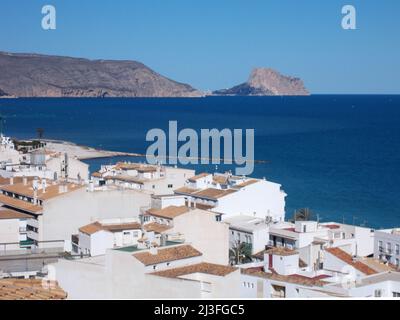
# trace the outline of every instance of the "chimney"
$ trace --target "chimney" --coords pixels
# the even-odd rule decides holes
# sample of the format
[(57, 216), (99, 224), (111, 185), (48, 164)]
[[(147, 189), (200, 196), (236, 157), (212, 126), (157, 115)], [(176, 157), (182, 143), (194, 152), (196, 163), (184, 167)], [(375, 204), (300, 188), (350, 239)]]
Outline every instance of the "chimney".
[(47, 182), (45, 178), (43, 178), (41, 183), (42, 185), (42, 192), (45, 193), (46, 192)]
[(14, 183), (14, 178), (12, 177), (10, 177), (10, 185), (13, 185)]
[(34, 190), (38, 190), (38, 178), (36, 177), (34, 177), (34, 179), (32, 183), (32, 186)]
[(37, 196), (38, 198), (38, 193), (37, 188), (34, 188), (33, 199), (33, 204), (36, 205), (37, 205), (38, 201)]
[(23, 185), (25, 185), (26, 187), (27, 183), (27, 177), (25, 176), (24, 175), (22, 181), (23, 179)]
[(93, 180), (90, 180), (89, 183), (89, 191), (92, 192), (94, 191), (94, 184)]
[(156, 255), (158, 254), (158, 250), (157, 247), (153, 246), (151, 246), (149, 252), (151, 255)]

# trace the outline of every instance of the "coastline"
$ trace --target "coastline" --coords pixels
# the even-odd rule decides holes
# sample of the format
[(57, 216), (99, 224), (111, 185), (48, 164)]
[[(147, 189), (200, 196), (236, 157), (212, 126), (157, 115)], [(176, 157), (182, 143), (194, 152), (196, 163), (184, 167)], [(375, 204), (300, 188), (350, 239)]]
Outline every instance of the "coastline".
[(76, 144), (72, 142), (60, 140), (52, 140), (44, 139), (40, 141), (46, 142), (46, 149), (50, 151), (67, 153), (71, 157), (76, 158), (80, 160), (86, 160), (103, 158), (107, 158), (119, 156), (144, 157), (147, 155), (143, 154), (126, 152), (113, 151), (103, 150), (81, 145)]

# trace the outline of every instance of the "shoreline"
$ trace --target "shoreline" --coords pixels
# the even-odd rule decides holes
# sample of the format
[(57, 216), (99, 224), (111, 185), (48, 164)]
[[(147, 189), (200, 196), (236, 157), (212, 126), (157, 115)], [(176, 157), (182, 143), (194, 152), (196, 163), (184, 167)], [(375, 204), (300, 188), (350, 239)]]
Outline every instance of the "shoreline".
[[(45, 149), (50, 151), (67, 153), (71, 157), (77, 158), (79, 160), (86, 160), (117, 157), (129, 157), (146, 158), (146, 154), (126, 152), (104, 150), (77, 144), (67, 141), (59, 140), (41, 139), (40, 141), (47, 143)], [(194, 158), (188, 157), (189, 160), (200, 160), (218, 161), (218, 160), (222, 163), (228, 159), (198, 158)], [(265, 160), (253, 160), (254, 163), (269, 163), (269, 161)], [(172, 157), (168, 156), (167, 159), (174, 159), (177, 157)]]

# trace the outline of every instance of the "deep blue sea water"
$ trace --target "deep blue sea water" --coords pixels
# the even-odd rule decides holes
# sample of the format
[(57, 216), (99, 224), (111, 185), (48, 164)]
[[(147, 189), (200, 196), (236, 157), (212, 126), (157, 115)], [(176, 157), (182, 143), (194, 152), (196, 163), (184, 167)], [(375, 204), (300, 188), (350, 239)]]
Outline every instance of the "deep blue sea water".
[[(366, 225), (377, 228), (395, 226), (400, 226), (400, 96), (374, 95), (317, 95), (309, 97), (214, 97), (194, 99), (0, 99), (0, 111), (6, 119), (5, 134), (20, 138), (34, 138), (38, 127), (44, 128), (45, 138), (68, 140), (80, 144), (112, 150), (144, 153), (149, 143), (145, 141), (146, 132), (153, 128), (167, 129), (169, 120), (177, 120), (179, 129), (188, 127), (196, 129), (205, 128), (255, 128), (255, 159), (270, 160), (265, 164), (257, 164), (253, 175), (281, 183), (287, 194), (287, 217), (291, 216), (296, 208), (308, 207), (324, 221), (334, 220)], [(98, 159), (89, 161), (93, 170), (101, 163), (109, 163), (118, 159)], [(215, 166), (203, 166), (199, 170), (213, 171)], [(228, 166), (219, 166), (219, 171), (232, 168)]]

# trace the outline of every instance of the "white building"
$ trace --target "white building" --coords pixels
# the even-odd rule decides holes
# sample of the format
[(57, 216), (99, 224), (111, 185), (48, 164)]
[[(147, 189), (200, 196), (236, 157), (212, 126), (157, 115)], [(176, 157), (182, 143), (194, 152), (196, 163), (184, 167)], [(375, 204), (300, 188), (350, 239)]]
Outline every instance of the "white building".
[(156, 195), (173, 194), (173, 190), (183, 186), (187, 180), (195, 174), (194, 170), (173, 167), (158, 165), (152, 165), (136, 163), (130, 163), (120, 162), (115, 165), (107, 166), (102, 166), (100, 170), (92, 174), (92, 177), (96, 185), (115, 185), (124, 188), (149, 191)]
[(20, 212), (2, 207), (0, 207), (0, 252), (4, 250), (15, 250), (23, 248), (30, 243), (27, 240), (27, 222), (31, 217), (31, 216)]
[(263, 218), (269, 217), (273, 221), (283, 221), (285, 213), (285, 199), (286, 195), (282, 190), (280, 184), (274, 183), (267, 180), (233, 176), (229, 174), (216, 174), (214, 175), (203, 173), (189, 179), (186, 186), (175, 190), (175, 194), (181, 195), (185, 195), (190, 205), (204, 209), (209, 209), (221, 215), (223, 220), (227, 217), (238, 215), (245, 215)]
[(5, 136), (2, 133), (0, 136), (0, 164), (4, 165), (5, 164), (12, 164), (19, 163), (20, 158), (20, 154), (15, 148), (14, 144), (10, 138)]
[(68, 157), (67, 154), (57, 154), (53, 156), (46, 160), (46, 168), (52, 172), (55, 180), (59, 178), (66, 178), (70, 181), (76, 181), (76, 182), (89, 180), (89, 165), (77, 159), (72, 157)]
[(386, 229), (384, 230), (376, 230), (374, 240), (374, 257), (379, 260), (393, 265), (398, 268), (400, 268), (400, 229)]
[(251, 246), (252, 254), (255, 254), (265, 249), (266, 245), (269, 244), (269, 228), (272, 223), (268, 222), (266, 219), (242, 215), (234, 216), (224, 219), (224, 223), (229, 224), (229, 241), (231, 249), (241, 243), (245, 243)]
[(285, 247), (293, 249), (297, 249), (300, 253), (300, 258), (308, 265), (318, 269), (323, 262), (323, 248), (339, 247), (351, 255), (356, 256), (364, 257), (372, 254), (373, 250), (373, 245), (374, 233), (372, 229), (361, 227), (331, 222), (325, 223), (319, 223), (315, 221), (297, 221), (293, 224), (286, 223), (271, 226), (270, 231), (270, 239), (269, 246)]
[(36, 179), (29, 182), (27, 178), (23, 178), (23, 182), (14, 184), (0, 186), (0, 201), (6, 208), (22, 212), (31, 216), (27, 223), (27, 239), (33, 241), (35, 246), (43, 247), (48, 246), (59, 246), (69, 242), (71, 247), (71, 235), (77, 234), (80, 227), (95, 221), (110, 218), (133, 218), (138, 217), (142, 207), (148, 207), (151, 200), (149, 194), (132, 190), (119, 190), (112, 188), (107, 188), (103, 190), (88, 188), (81, 184), (58, 182), (53, 181), (48, 183), (44, 180), (40, 181)]
[[(143, 216), (144, 224), (144, 229), (147, 233), (154, 232), (164, 236), (167, 241), (177, 241), (191, 243), (192, 246), (203, 253), (203, 261), (213, 263), (227, 265), (229, 262), (229, 229), (227, 225), (216, 221), (215, 214), (211, 212), (195, 208), (190, 208), (183, 205), (185, 199), (178, 196), (176, 200), (181, 205), (169, 205), (172, 201), (168, 195), (169, 201), (164, 201), (157, 197), (156, 202), (160, 201), (168, 206), (160, 208), (149, 208)], [(159, 237), (157, 243), (159, 246), (160, 242), (161, 237)], [(151, 235), (147, 238), (154, 240)]]
[(73, 252), (92, 256), (103, 255), (105, 254), (107, 249), (119, 247), (137, 245), (140, 238), (142, 237), (141, 224), (137, 222), (137, 219), (106, 219), (104, 220), (94, 222), (79, 228), (79, 233), (77, 237), (77, 243), (72, 242)]
[(177, 299), (200, 298), (231, 298), (240, 296), (239, 290), (240, 272), (237, 268), (203, 262), (202, 253), (189, 245), (180, 245), (133, 252), (109, 249), (106, 255), (76, 260), (60, 260), (54, 265), (58, 283), (68, 294), (68, 299), (152, 299), (173, 298)]

